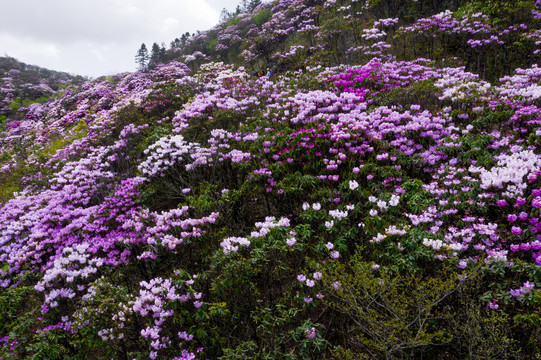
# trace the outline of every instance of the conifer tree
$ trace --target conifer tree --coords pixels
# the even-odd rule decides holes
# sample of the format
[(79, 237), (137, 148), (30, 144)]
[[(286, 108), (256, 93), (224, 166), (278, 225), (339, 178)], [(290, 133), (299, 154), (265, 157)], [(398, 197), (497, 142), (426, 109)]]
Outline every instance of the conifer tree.
[(136, 64), (139, 66), (139, 70), (144, 70), (147, 66), (150, 59), (146, 45), (143, 43), (137, 53), (135, 57)]

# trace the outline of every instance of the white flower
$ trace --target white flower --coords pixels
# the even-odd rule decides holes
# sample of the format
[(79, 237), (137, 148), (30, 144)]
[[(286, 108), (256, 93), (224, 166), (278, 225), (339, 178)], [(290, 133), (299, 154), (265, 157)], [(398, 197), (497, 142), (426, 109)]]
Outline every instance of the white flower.
[(349, 182), (349, 186), (350, 190), (354, 190), (359, 186), (358, 182), (354, 180), (350, 180)]
[(387, 203), (385, 201), (381, 200), (380, 199), (377, 203), (377, 205), (380, 209), (385, 210), (388, 208)]
[(329, 211), (329, 215), (336, 219), (340, 220), (343, 218), (348, 216), (348, 212), (347, 211), (343, 211), (336, 209), (338, 210), (331, 210)]
[(391, 197), (390, 202), (389, 200), (389, 205), (394, 207), (398, 205), (400, 200), (400, 196), (396, 195), (393, 194)]

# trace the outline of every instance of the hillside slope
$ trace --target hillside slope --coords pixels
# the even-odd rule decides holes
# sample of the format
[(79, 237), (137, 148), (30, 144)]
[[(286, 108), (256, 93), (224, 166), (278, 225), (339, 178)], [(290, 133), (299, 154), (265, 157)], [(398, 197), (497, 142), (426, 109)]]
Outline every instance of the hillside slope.
[[(273, 55), (260, 53), (242, 66), (211, 61), (215, 53), (157, 65), (153, 69), (89, 81), (56, 93), (37, 111), (3, 125), (0, 131), (0, 355), (4, 359), (530, 359), (540, 358), (541, 194), (540, 72), (532, 46), (519, 53), (518, 38), (533, 42), (540, 28), (540, 3), (494, 1), (482, 14), (479, 1), (354, 1), (281, 0), (259, 6), (252, 14), (237, 16), (228, 27), (211, 30), (223, 37), (255, 14), (263, 14), (270, 33), (238, 33), (240, 50), (252, 41), (264, 51), (286, 39), (298, 38), (274, 64), (278, 73), (269, 78), (249, 75), (255, 67), (269, 64)], [(357, 59), (342, 63), (347, 54), (327, 40), (334, 37), (358, 37)], [(328, 39), (302, 32), (297, 21), (318, 27), (325, 17)], [(493, 35), (515, 18), (525, 21), (501, 36)], [(402, 36), (408, 36), (403, 59), (395, 52), (404, 47)], [(404, 20), (385, 16), (407, 10)], [(285, 38), (274, 38), (270, 32), (286, 31)], [(313, 50), (302, 43), (314, 38)]]

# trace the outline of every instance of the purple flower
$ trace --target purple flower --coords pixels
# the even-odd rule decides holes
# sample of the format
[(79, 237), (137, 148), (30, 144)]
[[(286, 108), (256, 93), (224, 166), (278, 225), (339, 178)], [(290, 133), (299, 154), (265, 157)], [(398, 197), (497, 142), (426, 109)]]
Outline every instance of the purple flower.
[(524, 221), (528, 218), (528, 214), (525, 212), (521, 212), (518, 217), (519, 217), (519, 219)]
[(506, 206), (507, 204), (506, 200), (502, 199), (497, 201), (497, 206), (502, 207)]
[(514, 226), (511, 228), (511, 232), (516, 235), (520, 235), (522, 233), (522, 229), (521, 228), (517, 226)]
[(517, 219), (518, 218), (517, 215), (513, 214), (509, 214), (507, 218), (509, 222), (510, 221), (511, 222), (515, 222)]

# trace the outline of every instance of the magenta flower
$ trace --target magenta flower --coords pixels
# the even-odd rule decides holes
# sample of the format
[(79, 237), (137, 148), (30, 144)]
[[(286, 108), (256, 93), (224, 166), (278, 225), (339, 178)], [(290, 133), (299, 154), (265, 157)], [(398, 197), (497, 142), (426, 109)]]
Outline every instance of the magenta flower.
[(497, 204), (499, 207), (503, 207), (507, 205), (507, 204), (506, 200), (502, 199), (497, 201)]
[(510, 221), (511, 222), (515, 222), (517, 219), (518, 218), (517, 215), (513, 214), (509, 214), (507, 218), (509, 222)]

